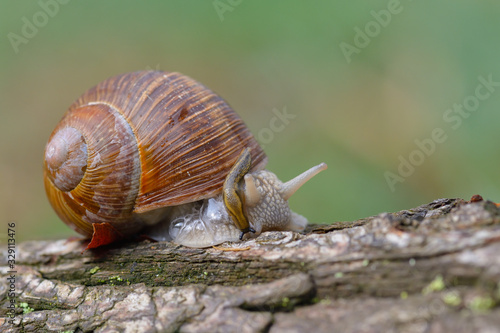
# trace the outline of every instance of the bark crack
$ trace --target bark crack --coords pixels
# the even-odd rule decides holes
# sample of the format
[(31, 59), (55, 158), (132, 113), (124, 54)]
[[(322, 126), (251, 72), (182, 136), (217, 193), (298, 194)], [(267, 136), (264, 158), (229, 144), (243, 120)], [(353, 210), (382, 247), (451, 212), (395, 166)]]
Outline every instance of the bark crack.
[(440, 199), (426, 205), (390, 214), (385, 213), (356, 221), (335, 223), (329, 226), (312, 225), (304, 234), (289, 232), (267, 232), (255, 239), (223, 246), (248, 249), (244, 251), (224, 251), (215, 248), (191, 249), (170, 243), (127, 243), (82, 253), (83, 243), (65, 240), (24, 242), (18, 246), (19, 258), (15, 285), (17, 289), (14, 325), (8, 321), (8, 271), (5, 252), (0, 262), (0, 329), (6, 332), (77, 332), (139, 331), (144, 332), (291, 332), (405, 331), (412, 332), (430, 331), (481, 332), (497, 331), (500, 325), (500, 210), (492, 202), (482, 201), (470, 203), (459, 199)]

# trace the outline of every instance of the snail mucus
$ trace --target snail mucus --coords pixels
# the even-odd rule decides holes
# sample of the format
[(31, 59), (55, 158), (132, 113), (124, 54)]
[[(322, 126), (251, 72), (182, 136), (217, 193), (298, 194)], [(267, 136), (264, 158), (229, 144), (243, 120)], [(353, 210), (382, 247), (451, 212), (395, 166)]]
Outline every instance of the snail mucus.
[(241, 119), (223, 99), (195, 80), (178, 73), (154, 71), (141, 71), (115, 76), (100, 83), (86, 92), (71, 105), (51, 135), (46, 146), (44, 164), (44, 183), (49, 200), (60, 219), (80, 234), (92, 239), (88, 249), (140, 234), (146, 235), (156, 240), (170, 240), (189, 247), (205, 247), (256, 236), (267, 230), (287, 230), (302, 231), (307, 223), (307, 219), (291, 211), (287, 200), (302, 185), (327, 166), (323, 162), (284, 184), (271, 172), (264, 169), (267, 162), (267, 156)]

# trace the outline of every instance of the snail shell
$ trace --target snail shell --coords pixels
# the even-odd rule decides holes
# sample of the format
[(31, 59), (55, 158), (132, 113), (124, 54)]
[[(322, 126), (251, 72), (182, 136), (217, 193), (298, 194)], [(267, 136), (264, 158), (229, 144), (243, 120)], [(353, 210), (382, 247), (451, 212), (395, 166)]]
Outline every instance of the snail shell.
[(265, 230), (302, 230), (308, 221), (289, 209), (287, 199), (305, 182), (327, 166), (323, 163), (310, 169), (287, 183), (281, 183), (274, 174), (264, 169), (267, 157), (242, 120), (223, 99), (195, 80), (178, 73), (142, 71), (120, 75), (106, 80), (89, 90), (72, 104), (49, 138), (45, 151), (44, 180), (47, 195), (52, 206), (63, 221), (77, 232), (92, 239), (88, 247), (96, 247), (140, 232), (159, 240), (172, 240), (187, 246), (202, 247), (239, 239), (250, 232), (256, 235)]
[(94, 223), (108, 222), (125, 235), (133, 234), (142, 228), (140, 214), (164, 207), (173, 206), (209, 198), (220, 192), (227, 174), (244, 148), (250, 147), (254, 170), (263, 169), (267, 161), (265, 154), (240, 118), (223, 99), (193, 79), (178, 73), (144, 71), (120, 75), (104, 81), (89, 90), (73, 103), (53, 132), (46, 147), (44, 169), (46, 191), (50, 202), (60, 218), (67, 224), (82, 235), (92, 237)]

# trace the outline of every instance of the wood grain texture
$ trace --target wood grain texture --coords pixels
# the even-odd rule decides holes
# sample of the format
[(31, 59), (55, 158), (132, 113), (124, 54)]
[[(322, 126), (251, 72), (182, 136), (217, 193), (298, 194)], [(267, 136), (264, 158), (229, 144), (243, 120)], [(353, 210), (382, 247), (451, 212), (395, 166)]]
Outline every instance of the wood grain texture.
[[(484, 201), (471, 203), (455, 199), (439, 199), (429, 204), (391, 214), (386, 213), (356, 221), (310, 226), (304, 234), (292, 232), (266, 232), (255, 239), (229, 244), (225, 248), (192, 249), (166, 242), (156, 243), (129, 243), (81, 253), (84, 245), (77, 241), (35, 241), (22, 243), (17, 247), (18, 257), (16, 284), (19, 292), (17, 302), (26, 302), (26, 306), (16, 308), (17, 314), (13, 325), (0, 319), (0, 330), (7, 332), (69, 331), (82, 332), (136, 331), (147, 332), (431, 332), (499, 332), (500, 322), (500, 263), (498, 259), (500, 248), (500, 210), (493, 203)], [(0, 317), (5, 316), (8, 302), (8, 266), (0, 266)], [(2, 253), (0, 265), (5, 265), (6, 253)], [(231, 248), (243, 251), (227, 251)]]

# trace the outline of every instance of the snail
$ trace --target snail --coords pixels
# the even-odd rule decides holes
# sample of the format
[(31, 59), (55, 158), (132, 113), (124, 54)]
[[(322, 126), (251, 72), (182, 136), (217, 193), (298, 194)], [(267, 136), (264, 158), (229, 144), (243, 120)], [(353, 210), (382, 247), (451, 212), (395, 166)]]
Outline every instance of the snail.
[(256, 236), (267, 230), (303, 230), (307, 223), (306, 219), (290, 210), (287, 199), (303, 184), (327, 166), (323, 162), (284, 184), (274, 174), (264, 169), (267, 162), (267, 156), (242, 120), (223, 99), (198, 82), (177, 72), (141, 71), (116, 76), (103, 81), (86, 92), (71, 105), (52, 133), (45, 148), (44, 169), (44, 184), (49, 201), (61, 220), (77, 232), (91, 239), (88, 248), (104, 245), (120, 239), (142, 234), (157, 240), (170, 240), (189, 247), (205, 247)]

